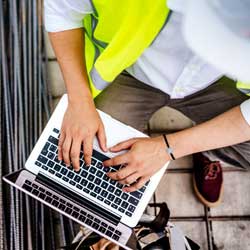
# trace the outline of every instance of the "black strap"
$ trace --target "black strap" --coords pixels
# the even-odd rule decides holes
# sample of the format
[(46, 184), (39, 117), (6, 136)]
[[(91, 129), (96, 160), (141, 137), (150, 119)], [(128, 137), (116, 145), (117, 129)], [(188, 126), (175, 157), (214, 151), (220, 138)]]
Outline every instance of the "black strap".
[(167, 138), (165, 134), (163, 134), (163, 137), (165, 141), (167, 147), (167, 151), (169, 154), (172, 160), (175, 160), (175, 158), (172, 152), (172, 149), (169, 145)]

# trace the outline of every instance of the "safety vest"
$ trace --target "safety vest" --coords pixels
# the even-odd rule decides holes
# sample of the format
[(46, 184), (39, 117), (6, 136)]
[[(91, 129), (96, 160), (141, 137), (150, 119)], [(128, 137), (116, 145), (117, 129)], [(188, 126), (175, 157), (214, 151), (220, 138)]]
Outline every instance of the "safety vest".
[[(150, 46), (161, 30), (167, 21), (170, 11), (165, 0), (90, 0), (95, 13), (89, 14), (84, 18), (85, 36), (85, 58), (88, 75), (93, 97), (96, 96), (125, 69), (134, 64), (146, 48)], [(237, 84), (246, 94), (250, 94), (250, 85), (239, 83)]]

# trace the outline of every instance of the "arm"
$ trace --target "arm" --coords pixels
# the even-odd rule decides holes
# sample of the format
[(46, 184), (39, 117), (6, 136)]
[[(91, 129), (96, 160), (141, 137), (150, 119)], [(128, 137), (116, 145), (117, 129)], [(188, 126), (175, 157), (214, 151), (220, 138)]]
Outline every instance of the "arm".
[[(228, 146), (250, 140), (250, 127), (243, 116), (239, 106), (238, 106), (208, 121), (194, 127), (178, 132), (167, 135), (170, 146), (174, 149), (174, 156), (177, 158), (194, 153)], [(137, 138), (126, 141), (114, 146), (111, 150), (115, 152), (125, 149), (130, 149), (128, 152), (105, 162), (106, 166), (123, 164), (127, 162), (127, 166), (118, 172), (110, 173), (109, 176), (113, 179), (117, 180), (123, 184), (134, 184), (124, 189), (124, 191), (132, 192), (144, 185), (144, 183), (168, 161), (170, 160), (169, 156), (166, 152), (166, 146), (162, 136), (154, 138)], [(138, 181), (134, 183), (137, 179)]]
[(79, 169), (79, 159), (80, 149), (83, 143), (84, 145), (84, 155), (86, 163), (90, 164), (91, 160), (93, 139), (96, 133), (101, 147), (105, 152), (106, 148), (106, 141), (104, 127), (95, 107), (90, 91), (84, 58), (84, 33), (82, 28), (75, 29), (49, 33), (52, 44), (63, 75), (67, 90), (69, 103), (63, 120), (59, 141), (59, 149), (58, 156), (59, 160), (64, 160), (67, 165), (70, 165), (70, 160), (72, 161), (74, 168)]

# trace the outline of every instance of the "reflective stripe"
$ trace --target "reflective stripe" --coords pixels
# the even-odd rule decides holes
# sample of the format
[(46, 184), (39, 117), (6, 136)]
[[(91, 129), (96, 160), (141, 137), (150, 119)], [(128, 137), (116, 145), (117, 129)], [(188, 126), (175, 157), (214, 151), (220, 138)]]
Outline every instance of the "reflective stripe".
[(109, 84), (110, 83), (101, 78), (100, 74), (97, 71), (95, 67), (93, 67), (90, 73), (91, 78), (95, 86), (98, 90), (102, 90), (108, 86)]
[(238, 81), (236, 84), (237, 88), (243, 93), (249, 96), (250, 96), (250, 83), (245, 83)]

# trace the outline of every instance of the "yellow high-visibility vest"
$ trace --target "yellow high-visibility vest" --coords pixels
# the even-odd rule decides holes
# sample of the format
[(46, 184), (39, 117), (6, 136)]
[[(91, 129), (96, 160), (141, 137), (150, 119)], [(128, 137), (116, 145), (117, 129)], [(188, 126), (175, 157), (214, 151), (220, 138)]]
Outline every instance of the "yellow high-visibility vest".
[[(85, 58), (88, 75), (93, 97), (96, 96), (125, 69), (134, 64), (148, 46), (149, 47), (166, 23), (170, 13), (166, 0), (89, 0), (92, 4), (95, 13), (86, 15), (84, 19), (85, 35)], [(250, 94), (250, 85), (239, 82), (237, 86), (246, 94)]]

